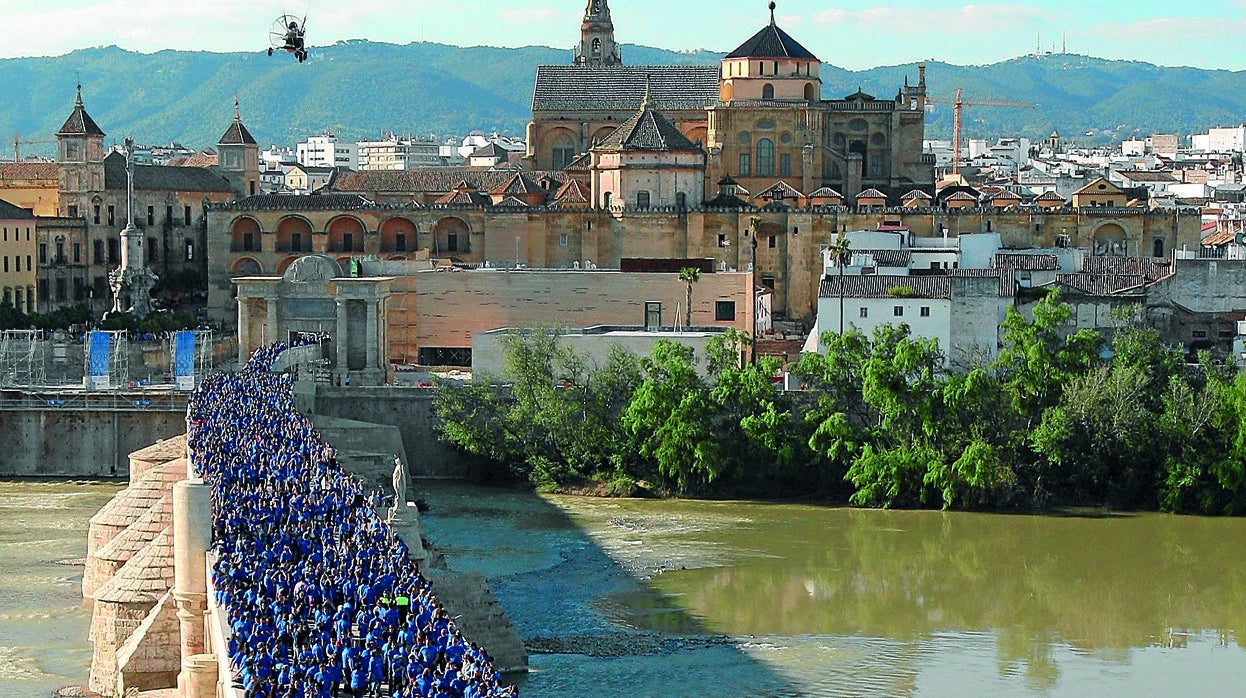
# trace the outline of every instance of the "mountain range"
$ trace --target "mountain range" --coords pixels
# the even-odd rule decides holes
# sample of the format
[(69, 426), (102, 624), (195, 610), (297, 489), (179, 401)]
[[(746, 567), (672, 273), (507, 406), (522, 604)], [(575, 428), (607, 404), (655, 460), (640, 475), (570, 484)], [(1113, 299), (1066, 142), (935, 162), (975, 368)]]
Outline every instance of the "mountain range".
[[(536, 65), (570, 63), (571, 51), (535, 46), (518, 48), (460, 47), (427, 42), (399, 45), (359, 40), (312, 48), (309, 63), (300, 64), (285, 54), (164, 51), (146, 55), (113, 47), (83, 49), (58, 57), (0, 59), (0, 143), (20, 132), (25, 152), (52, 152), (49, 141), (72, 109), (75, 83), (81, 82), (87, 109), (114, 142), (129, 134), (142, 144), (179, 143), (195, 148), (213, 146), (232, 118), (234, 96), (240, 100), (243, 120), (263, 147), (270, 143), (289, 145), (309, 134), (332, 131), (347, 139), (379, 136), (383, 132), (418, 135), (497, 131), (521, 137), (530, 118), (530, 102)], [(927, 138), (949, 138), (952, 131), (952, 96), (963, 87), (965, 101), (1007, 101), (1032, 104), (1032, 108), (967, 106), (965, 137), (989, 138), (1010, 135), (1041, 139), (1057, 129), (1065, 138), (1084, 143), (1105, 143), (1153, 133), (1190, 133), (1246, 121), (1246, 72), (1157, 66), (1143, 62), (1107, 60), (1071, 54), (1020, 57), (991, 65), (959, 66), (932, 60), (927, 69), (928, 92), (937, 104), (927, 118)], [(891, 98), (906, 79), (917, 80), (915, 64), (851, 71), (823, 63), (823, 96), (838, 99), (860, 88), (880, 98)], [(723, 55), (707, 51), (681, 52), (625, 44), (622, 57), (630, 65), (715, 64)]]

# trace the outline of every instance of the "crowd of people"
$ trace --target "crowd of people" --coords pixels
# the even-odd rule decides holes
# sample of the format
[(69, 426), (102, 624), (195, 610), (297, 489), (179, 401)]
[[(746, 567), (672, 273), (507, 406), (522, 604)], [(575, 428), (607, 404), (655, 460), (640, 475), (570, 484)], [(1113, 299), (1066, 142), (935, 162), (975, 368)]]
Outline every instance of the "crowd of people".
[(291, 396), (292, 376), (270, 373), (274, 361), (288, 346), (280, 343), (258, 350), (238, 374), (210, 376), (191, 397), (187, 419), (193, 464), (211, 488), (213, 517), (213, 580), (217, 601), (228, 617), (230, 660), (236, 680), (248, 698), (335, 698), (339, 696), (410, 698), (481, 698), (515, 695), (515, 689), (504, 685), (487, 652), (464, 638), (410, 557), (406, 544), (369, 504), (364, 485), (338, 465), (333, 449), (321, 440), (310, 422), (295, 410)]

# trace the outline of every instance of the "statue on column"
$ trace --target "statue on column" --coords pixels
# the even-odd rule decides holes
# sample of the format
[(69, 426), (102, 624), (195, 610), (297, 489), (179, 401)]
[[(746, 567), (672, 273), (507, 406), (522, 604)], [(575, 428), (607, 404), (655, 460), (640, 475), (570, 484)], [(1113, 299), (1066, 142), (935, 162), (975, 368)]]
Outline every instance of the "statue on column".
[(134, 225), (134, 189), (133, 138), (127, 137), (124, 142), (124, 152), (126, 159), (127, 187), (127, 224), (121, 235), (121, 266), (109, 272), (108, 279), (113, 295), (113, 307), (109, 314), (131, 313), (140, 320), (151, 313), (151, 291), (159, 279), (147, 266), (144, 246), (145, 232)]

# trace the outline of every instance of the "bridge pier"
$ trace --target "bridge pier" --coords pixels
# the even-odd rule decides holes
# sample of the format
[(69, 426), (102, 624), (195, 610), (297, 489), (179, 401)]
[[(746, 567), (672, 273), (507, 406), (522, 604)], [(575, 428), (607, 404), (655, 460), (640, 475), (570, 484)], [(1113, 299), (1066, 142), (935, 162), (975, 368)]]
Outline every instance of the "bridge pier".
[(205, 654), (205, 615), (207, 608), (207, 569), (206, 556), (210, 544), (212, 527), (210, 488), (200, 479), (187, 479), (175, 484), (173, 490), (173, 526), (175, 573), (172, 595), (177, 607), (180, 636), (181, 671), (178, 676), (179, 696), (214, 696), (217, 670), (217, 657), (213, 654)]

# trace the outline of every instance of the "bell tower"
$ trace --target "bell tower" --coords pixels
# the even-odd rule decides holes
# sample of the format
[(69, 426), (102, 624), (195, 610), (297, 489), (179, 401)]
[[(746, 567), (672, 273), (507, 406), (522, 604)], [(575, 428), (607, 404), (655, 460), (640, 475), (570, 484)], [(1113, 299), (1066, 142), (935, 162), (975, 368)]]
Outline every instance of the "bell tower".
[(584, 17), (581, 27), (581, 41), (575, 52), (574, 64), (579, 65), (602, 65), (609, 66), (622, 64), (620, 51), (614, 37), (614, 31), (607, 0), (588, 0)]

